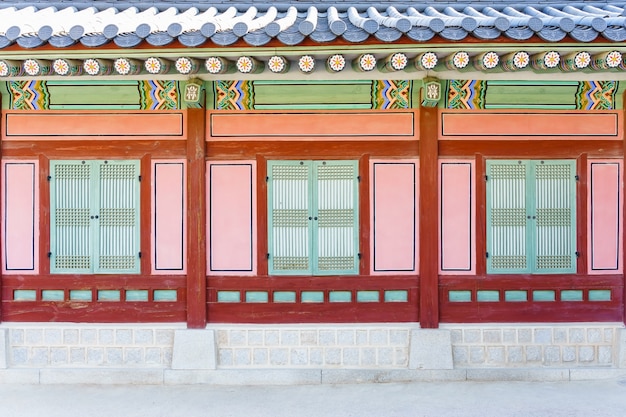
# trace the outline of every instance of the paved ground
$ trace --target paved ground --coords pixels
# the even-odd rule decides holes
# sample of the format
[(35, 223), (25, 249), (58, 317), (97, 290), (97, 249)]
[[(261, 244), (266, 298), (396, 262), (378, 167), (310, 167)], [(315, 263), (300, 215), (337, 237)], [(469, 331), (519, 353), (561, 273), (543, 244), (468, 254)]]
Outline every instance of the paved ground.
[(535, 382), (457, 382), (292, 386), (256, 386), (252, 387), (196, 385), (158, 386), (106, 385), (0, 385), (0, 416), (5, 417), (199, 417), (298, 417), (303, 416), (346, 417), (452, 417), (624, 417), (626, 413), (626, 378), (608, 380), (539, 383)]

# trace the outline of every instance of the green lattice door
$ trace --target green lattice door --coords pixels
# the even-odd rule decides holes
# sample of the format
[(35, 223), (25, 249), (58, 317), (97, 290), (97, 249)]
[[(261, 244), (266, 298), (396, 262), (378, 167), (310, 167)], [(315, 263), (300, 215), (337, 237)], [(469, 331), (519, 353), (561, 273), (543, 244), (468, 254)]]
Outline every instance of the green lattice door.
[(96, 161), (50, 161), (50, 178), (51, 262), (50, 269), (52, 273), (136, 273), (140, 272), (139, 187), (139, 161)]
[(268, 161), (268, 221), (269, 273), (280, 275), (315, 275), (358, 274), (358, 163), (354, 161)]
[(517, 160), (487, 161), (487, 273), (573, 273), (576, 269), (576, 201), (575, 190), (576, 182), (575, 161), (567, 160), (549, 160), (539, 161)]

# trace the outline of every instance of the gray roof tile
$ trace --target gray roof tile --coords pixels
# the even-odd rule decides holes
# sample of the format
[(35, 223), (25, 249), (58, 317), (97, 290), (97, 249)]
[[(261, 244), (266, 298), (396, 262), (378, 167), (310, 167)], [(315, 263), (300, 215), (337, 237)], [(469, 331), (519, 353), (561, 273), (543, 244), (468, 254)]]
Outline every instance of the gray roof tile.
[(262, 46), (275, 39), (285, 45), (296, 45), (308, 38), (316, 42), (325, 43), (339, 39), (356, 44), (373, 38), (385, 42), (395, 42), (404, 35), (416, 42), (426, 42), (437, 35), (449, 41), (459, 41), (469, 37), (485, 40), (506, 39), (521, 41), (529, 39), (535, 35), (547, 42), (557, 42), (568, 36), (579, 42), (590, 42), (600, 37), (610, 41), (621, 42), (626, 39), (626, 8), (624, 2), (593, 0), (567, 2), (550, 0), (466, 1), (431, 1), (426, 3), (386, 0), (372, 2), (340, 0), (302, 1), (295, 0), (282, 2), (217, 0), (208, 2), (193, 0), (160, 1), (130, 0), (85, 1), (0, 0), (0, 49), (15, 44), (25, 48), (35, 48), (48, 44), (58, 48), (66, 48), (79, 43), (93, 48), (112, 42), (121, 47), (130, 48), (145, 42), (154, 46), (164, 46), (176, 40), (188, 47), (214, 44), (223, 46), (230, 45), (242, 39), (251, 46)]

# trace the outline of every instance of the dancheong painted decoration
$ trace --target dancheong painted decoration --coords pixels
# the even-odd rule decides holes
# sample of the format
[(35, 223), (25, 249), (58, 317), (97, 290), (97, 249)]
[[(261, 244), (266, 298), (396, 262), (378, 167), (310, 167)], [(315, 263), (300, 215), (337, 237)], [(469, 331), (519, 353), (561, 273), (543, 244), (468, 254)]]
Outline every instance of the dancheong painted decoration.
[(121, 372), (128, 367), (170, 382), (226, 381), (231, 370), (289, 370), (275, 375), (285, 383), (306, 374), (329, 381), (424, 378), (424, 372), (444, 370), (455, 377), (470, 379), (473, 370), (513, 372), (515, 378), (551, 371), (574, 378), (579, 370), (623, 371), (626, 348), (624, 197), (624, 94), (626, 87), (626, 3), (619, 1), (347, 1), (287, 2), (231, 1), (0, 1), (0, 381), (32, 377), (91, 381), (102, 371)]

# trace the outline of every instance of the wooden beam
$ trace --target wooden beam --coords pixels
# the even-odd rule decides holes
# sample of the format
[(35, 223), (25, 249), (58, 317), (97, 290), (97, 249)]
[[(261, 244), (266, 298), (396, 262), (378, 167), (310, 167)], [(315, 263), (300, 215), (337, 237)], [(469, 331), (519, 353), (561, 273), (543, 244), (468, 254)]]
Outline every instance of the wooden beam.
[(205, 259), (206, 251), (206, 205), (204, 196), (206, 188), (205, 166), (205, 154), (206, 150), (205, 131), (206, 113), (204, 109), (187, 109), (187, 129), (188, 133), (187, 148), (187, 203), (188, 207), (187, 218), (188, 229), (187, 238), (188, 249), (187, 258), (187, 327), (192, 328), (204, 328), (207, 320), (206, 263)]
[(439, 112), (437, 107), (421, 107), (419, 115), (420, 177), (420, 204), (419, 208), (420, 222), (420, 244), (419, 248), (420, 258), (420, 324), (422, 328), (438, 328), (439, 324), (438, 271), (438, 247), (436, 243), (438, 238), (438, 178), (437, 174), (438, 164), (438, 122)]

